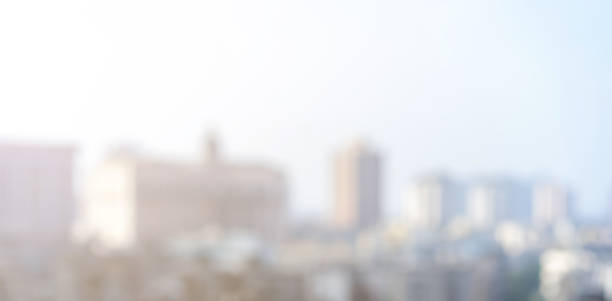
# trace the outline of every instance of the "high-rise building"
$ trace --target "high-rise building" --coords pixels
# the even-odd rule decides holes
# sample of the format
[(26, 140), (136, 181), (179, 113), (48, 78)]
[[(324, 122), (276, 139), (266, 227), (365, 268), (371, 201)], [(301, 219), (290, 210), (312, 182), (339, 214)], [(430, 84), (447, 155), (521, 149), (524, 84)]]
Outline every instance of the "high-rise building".
[(34, 244), (47, 246), (60, 245), (69, 241), (75, 213), (75, 201), (73, 185), (73, 160), (75, 149), (71, 146), (36, 145), (15, 143), (0, 143), (0, 243), (21, 246)]
[(479, 181), (470, 187), (467, 196), (467, 205), (468, 215), (474, 225), (479, 228), (487, 228), (495, 225), (501, 221), (514, 221), (522, 223), (528, 223), (531, 217), (530, 192), (529, 187), (523, 183), (514, 179), (502, 177), (494, 177)]
[(418, 228), (435, 229), (449, 222), (454, 218), (460, 216), (464, 210), (464, 206), (459, 185), (446, 175), (440, 174), (429, 174), (418, 177), (410, 184), (407, 195), (406, 204), (406, 212), (407, 220), (410, 225)]
[(536, 227), (546, 227), (554, 225), (560, 222), (568, 222), (570, 218), (569, 214), (570, 198), (570, 194), (566, 187), (559, 184), (548, 182), (541, 182), (534, 185), (532, 193), (533, 213), (533, 222)]
[(334, 187), (335, 191), (334, 200), (333, 223), (338, 229), (347, 230), (360, 230), (374, 226), (380, 221), (381, 213), (381, 189), (380, 185), (381, 171), (381, 160), (379, 154), (362, 142), (358, 141), (350, 145), (338, 153), (335, 158), (334, 173), (335, 180)]
[(225, 232), (239, 232), (252, 234), (266, 240), (277, 240), (284, 228), (287, 192), (286, 182), (283, 173), (273, 167), (257, 164), (233, 164), (219, 159), (217, 141), (208, 139), (204, 145), (206, 161), (184, 162), (153, 159), (145, 156), (123, 152), (111, 156), (97, 168), (88, 181), (86, 190), (85, 217), (85, 227), (90, 234), (96, 237), (109, 247), (124, 247), (139, 243), (158, 242), (184, 235), (192, 235), (206, 228), (215, 228)]

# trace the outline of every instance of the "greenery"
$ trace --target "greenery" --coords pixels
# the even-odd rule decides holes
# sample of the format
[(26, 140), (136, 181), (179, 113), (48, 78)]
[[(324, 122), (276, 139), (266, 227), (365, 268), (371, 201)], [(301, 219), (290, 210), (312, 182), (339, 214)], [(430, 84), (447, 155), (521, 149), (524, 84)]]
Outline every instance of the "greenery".
[(538, 292), (539, 284), (539, 278), (540, 268), (539, 264), (537, 261), (531, 262), (509, 272), (507, 279), (507, 289), (505, 301), (524, 301), (528, 300), (533, 301), (537, 301), (542, 300)]

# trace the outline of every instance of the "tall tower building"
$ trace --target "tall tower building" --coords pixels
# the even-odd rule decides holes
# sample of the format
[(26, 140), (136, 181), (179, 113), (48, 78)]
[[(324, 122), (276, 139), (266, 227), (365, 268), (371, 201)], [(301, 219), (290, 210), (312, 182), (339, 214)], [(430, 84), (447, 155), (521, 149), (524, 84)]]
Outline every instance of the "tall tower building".
[(531, 199), (529, 193), (529, 187), (523, 183), (512, 178), (502, 177), (491, 177), (479, 181), (470, 187), (467, 197), (467, 205), (468, 215), (475, 226), (481, 228), (486, 228), (491, 227), (502, 221), (513, 221), (523, 223), (528, 223), (531, 215)]
[(381, 200), (380, 178), (381, 160), (379, 154), (363, 143), (359, 141), (352, 144), (342, 150), (336, 155), (334, 165), (334, 175), (335, 181), (334, 186), (335, 192), (334, 199), (333, 223), (338, 229), (347, 230), (361, 230), (375, 225), (379, 222), (381, 214)]
[(204, 146), (204, 162), (210, 164), (219, 163), (221, 159), (220, 156), (220, 149), (219, 144), (217, 138), (215, 134), (211, 132), (205, 137)]
[(479, 228), (487, 228), (492, 226), (498, 221), (502, 220), (507, 210), (507, 203), (504, 192), (502, 192), (494, 186), (484, 184), (481, 184), (471, 187), (468, 193), (468, 215), (474, 225)]
[(569, 217), (570, 195), (567, 189), (561, 185), (548, 182), (542, 182), (534, 185), (532, 194), (533, 208), (533, 222), (536, 227), (544, 227), (551, 226), (559, 222), (569, 221)]
[(463, 199), (461, 195), (460, 187), (450, 178), (442, 174), (427, 174), (419, 177), (412, 182), (408, 189), (406, 204), (406, 213), (408, 223), (414, 227), (428, 229), (435, 229), (449, 222), (455, 217), (462, 215), (464, 208)]

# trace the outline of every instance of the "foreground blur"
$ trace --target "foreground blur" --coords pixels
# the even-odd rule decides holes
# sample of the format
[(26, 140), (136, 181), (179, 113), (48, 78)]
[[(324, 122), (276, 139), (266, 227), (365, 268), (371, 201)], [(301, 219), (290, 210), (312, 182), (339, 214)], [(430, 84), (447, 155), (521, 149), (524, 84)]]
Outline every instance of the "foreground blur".
[[(73, 179), (74, 146), (46, 146), (6, 143), (0, 145), (0, 300), (151, 300), (283, 300), (302, 301), (397, 300), (441, 301), (554, 300), (612, 300), (612, 233), (607, 225), (579, 225), (572, 216), (572, 194), (567, 185), (551, 179), (525, 180), (506, 175), (489, 176), (467, 181), (437, 172), (424, 173), (407, 182), (404, 219), (387, 222), (383, 217), (381, 190), (384, 159), (374, 147), (362, 141), (349, 144), (334, 156), (334, 202), (329, 222), (297, 223), (289, 219), (287, 212), (289, 192), (285, 173), (279, 168), (262, 163), (236, 163), (225, 160), (215, 137), (208, 137), (203, 144), (202, 158), (194, 161), (176, 161), (154, 158), (127, 148), (116, 149), (80, 182)], [(76, 200), (74, 182), (82, 184), (83, 197)]]

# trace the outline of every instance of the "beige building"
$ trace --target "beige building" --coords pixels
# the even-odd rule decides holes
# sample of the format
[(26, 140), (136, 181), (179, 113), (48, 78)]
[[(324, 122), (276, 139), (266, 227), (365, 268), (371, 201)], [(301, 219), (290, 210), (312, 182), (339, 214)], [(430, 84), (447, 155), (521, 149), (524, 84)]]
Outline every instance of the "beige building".
[(111, 156), (99, 166), (88, 180), (86, 191), (86, 201), (84, 205), (85, 225), (89, 233), (97, 237), (104, 244), (110, 247), (126, 247), (135, 243), (158, 242), (163, 240), (193, 233), (211, 227), (229, 232), (238, 231), (249, 233), (265, 239), (277, 239), (284, 227), (287, 192), (285, 177), (279, 170), (264, 165), (250, 164), (233, 164), (220, 160), (216, 142), (208, 139), (205, 146), (205, 160), (198, 162), (179, 162), (153, 159), (128, 153), (119, 153)]
[(358, 230), (367, 228), (375, 225), (379, 222), (381, 214), (380, 187), (380, 178), (381, 160), (379, 155), (373, 150), (361, 142), (356, 142), (338, 153), (335, 158), (334, 172), (335, 180), (334, 186), (335, 192), (334, 199), (333, 223), (337, 228), (345, 230)]
[(73, 187), (73, 160), (75, 149), (71, 146), (36, 145), (16, 143), (0, 143), (0, 243), (18, 246), (33, 245), (56, 245), (66, 243), (70, 237), (71, 230), (75, 213), (75, 201)]

